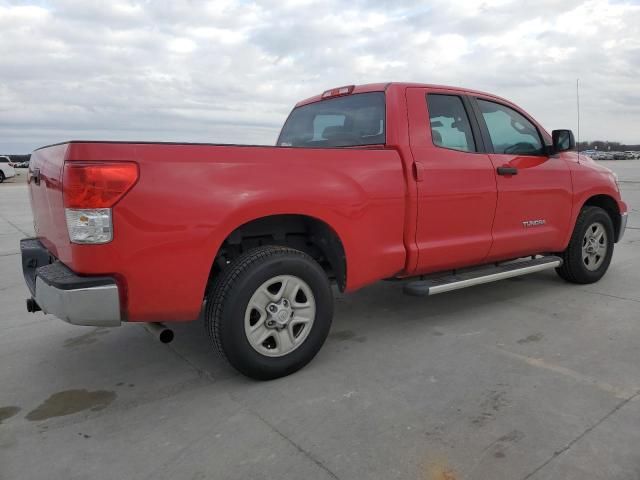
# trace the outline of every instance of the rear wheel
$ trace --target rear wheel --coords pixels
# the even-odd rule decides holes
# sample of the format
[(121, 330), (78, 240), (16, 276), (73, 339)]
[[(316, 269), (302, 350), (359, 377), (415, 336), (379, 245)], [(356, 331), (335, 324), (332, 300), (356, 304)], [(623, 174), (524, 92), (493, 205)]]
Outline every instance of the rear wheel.
[(274, 246), (266, 246), (250, 250), (236, 259), (221, 273), (207, 299), (205, 322), (215, 348), (234, 367), (242, 373), (255, 379), (266, 380), (291, 374), (306, 365), (317, 353), (328, 335), (333, 315), (333, 297), (328, 279), (321, 266), (305, 253), (290, 248)]
[(1, 170), (0, 173), (0, 183), (3, 183), (5, 179), (5, 176), (3, 172)]
[(614, 230), (612, 221), (606, 211), (599, 207), (589, 206), (583, 208), (579, 215), (568, 247), (561, 255), (564, 264), (556, 270), (560, 277), (572, 283), (585, 284), (596, 282), (605, 274), (611, 261), (614, 247)]

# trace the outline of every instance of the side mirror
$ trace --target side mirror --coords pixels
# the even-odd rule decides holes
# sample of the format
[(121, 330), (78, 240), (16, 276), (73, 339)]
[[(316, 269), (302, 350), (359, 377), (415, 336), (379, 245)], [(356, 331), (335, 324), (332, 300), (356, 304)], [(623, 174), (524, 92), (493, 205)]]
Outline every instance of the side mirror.
[(557, 153), (572, 150), (576, 147), (573, 133), (571, 130), (561, 129), (559, 130), (553, 130), (552, 133), (553, 149), (554, 153)]

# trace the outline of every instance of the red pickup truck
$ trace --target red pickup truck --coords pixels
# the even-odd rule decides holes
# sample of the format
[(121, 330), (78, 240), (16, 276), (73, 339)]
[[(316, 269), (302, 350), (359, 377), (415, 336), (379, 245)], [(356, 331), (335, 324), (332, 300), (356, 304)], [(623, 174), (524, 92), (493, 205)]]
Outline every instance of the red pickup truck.
[(214, 346), (239, 372), (262, 380), (296, 372), (315, 356), (328, 335), (333, 313), (332, 282), (347, 293), (382, 279), (403, 278), (406, 294), (427, 295), (552, 268), (567, 282), (590, 283), (601, 279), (610, 264), (614, 246), (626, 230), (627, 206), (621, 199), (616, 177), (610, 170), (575, 152), (573, 134), (568, 130), (547, 131), (519, 107), (495, 95), (465, 89), (421, 84), (389, 83), (335, 88), (297, 104), (287, 119), (275, 147), (226, 145), (130, 142), (72, 141), (35, 150), (29, 168), (29, 188), (37, 238), (21, 241), (24, 276), (31, 293), (26, 305), (31, 312), (41, 310), (76, 325), (117, 326), (124, 322), (144, 322), (193, 321), (202, 315)]

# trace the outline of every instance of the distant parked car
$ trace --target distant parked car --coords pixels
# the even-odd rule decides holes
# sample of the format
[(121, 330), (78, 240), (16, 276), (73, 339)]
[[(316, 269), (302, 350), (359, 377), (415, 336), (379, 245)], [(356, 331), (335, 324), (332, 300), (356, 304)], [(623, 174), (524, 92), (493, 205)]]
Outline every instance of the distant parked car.
[(17, 168), (28, 168), (29, 166), (29, 161), (25, 161), (15, 164), (16, 169)]
[(613, 159), (616, 160), (623, 160), (627, 159), (626, 154), (623, 152), (613, 152)]
[(638, 158), (638, 152), (632, 151), (624, 151), (625, 159), (629, 159), (631, 160), (637, 158)]
[(16, 175), (15, 169), (13, 168), (13, 164), (9, 161), (8, 157), (0, 157), (0, 183), (3, 183), (5, 179), (11, 178)]
[(2, 155), (4, 156), (0, 156), (0, 163), (8, 164), (12, 167), (15, 167), (15, 163), (11, 161), (10, 157), (6, 156)]

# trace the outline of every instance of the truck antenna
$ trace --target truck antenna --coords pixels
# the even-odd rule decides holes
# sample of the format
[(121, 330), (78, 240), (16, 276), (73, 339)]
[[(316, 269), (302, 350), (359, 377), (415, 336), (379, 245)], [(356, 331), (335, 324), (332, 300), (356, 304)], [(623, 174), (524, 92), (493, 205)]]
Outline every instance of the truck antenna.
[(576, 89), (577, 111), (577, 139), (578, 153), (580, 153), (580, 106), (579, 85), (579, 78), (577, 78), (576, 81)]

